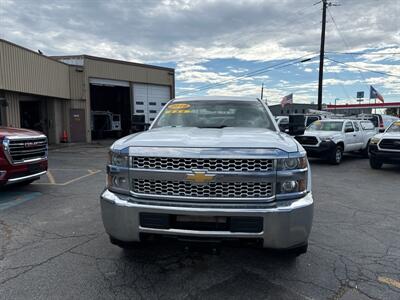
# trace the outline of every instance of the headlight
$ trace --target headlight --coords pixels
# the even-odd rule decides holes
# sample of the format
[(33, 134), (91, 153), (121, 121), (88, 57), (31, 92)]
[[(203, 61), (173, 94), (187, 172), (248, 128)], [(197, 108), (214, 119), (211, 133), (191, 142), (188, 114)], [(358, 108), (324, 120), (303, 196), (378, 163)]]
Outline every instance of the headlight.
[(320, 140), (323, 142), (328, 142), (332, 141), (332, 138), (328, 137), (320, 137)]
[(374, 137), (370, 140), (370, 144), (378, 144), (380, 140), (380, 138)]
[(303, 169), (307, 168), (307, 157), (305, 156), (303, 157), (293, 158), (289, 158), (279, 159), (277, 163), (277, 169), (280, 170), (288, 170)]
[(121, 174), (114, 175), (108, 174), (107, 179), (107, 186), (110, 190), (123, 191), (129, 191), (129, 181), (128, 177)]
[(109, 152), (109, 164), (114, 166), (123, 167), (128, 167), (129, 157), (129, 156), (112, 152)]
[(278, 159), (277, 166), (277, 180), (276, 193), (277, 193), (276, 200), (282, 200), (295, 199), (307, 191), (308, 165), (307, 156), (301, 157)]
[(278, 184), (278, 194), (288, 194), (293, 193), (304, 192), (307, 188), (307, 181), (305, 177), (304, 179), (290, 180), (286, 180)]
[(129, 156), (111, 151), (109, 153), (109, 165), (107, 168), (107, 188), (112, 191), (124, 193), (128, 193), (130, 189), (129, 178)]

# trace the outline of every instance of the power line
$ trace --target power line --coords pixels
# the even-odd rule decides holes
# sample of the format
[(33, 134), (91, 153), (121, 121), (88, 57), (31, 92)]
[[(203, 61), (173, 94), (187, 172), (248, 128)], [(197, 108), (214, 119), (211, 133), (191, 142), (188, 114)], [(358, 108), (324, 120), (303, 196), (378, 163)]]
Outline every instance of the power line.
[(400, 78), (400, 76), (391, 73), (380, 71), (374, 70), (367, 68), (357, 66), (350, 64), (346, 62), (339, 61), (328, 57), (326, 57), (326, 59), (336, 63), (344, 65), (357, 69), (364, 70), (370, 72), (384, 75), (389, 76)]
[(247, 73), (241, 76), (226, 80), (210, 84), (205, 85), (198, 88), (196, 89), (179, 95), (193, 94), (193, 93), (213, 88), (227, 84), (238, 80), (263, 74), (271, 71), (274, 70), (280, 69), (288, 66), (296, 64), (301, 62), (310, 60), (316, 57), (316, 55), (313, 56), (306, 59), (302, 59), (304, 58), (311, 55), (316, 53), (310, 53), (312, 54), (307, 54), (297, 58), (296, 59), (292, 59), (286, 62), (282, 62), (255, 70)]
[[(351, 48), (344, 38), (333, 16), (330, 11), (329, 9), (328, 11), (329, 15), (335, 27), (335, 28), (344, 44), (349, 51)], [(358, 71), (361, 77), (365, 83), (368, 89), (369, 87), (367, 83), (366, 79), (362, 73), (361, 71)], [(352, 57), (354, 58), (353, 54)]]
[(400, 52), (386, 52), (382, 53), (368, 52), (343, 52), (329, 51), (324, 52), (326, 53), (342, 55), (375, 55), (379, 56), (390, 55), (400, 55)]

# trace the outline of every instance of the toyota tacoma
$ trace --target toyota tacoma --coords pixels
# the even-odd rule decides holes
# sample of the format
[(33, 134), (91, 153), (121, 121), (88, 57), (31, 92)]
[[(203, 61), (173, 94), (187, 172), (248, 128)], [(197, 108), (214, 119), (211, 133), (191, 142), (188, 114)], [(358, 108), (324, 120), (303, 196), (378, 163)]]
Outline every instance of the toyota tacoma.
[(300, 136), (296, 136), (296, 138), (306, 150), (309, 157), (318, 157), (327, 160), (333, 164), (340, 164), (344, 153), (355, 152), (361, 152), (364, 156), (368, 157), (368, 146), (372, 137), (376, 134), (376, 130), (372, 122), (368, 120), (331, 119), (327, 119), (323, 120), (319, 120), (314, 122), (305, 130), (304, 134)]
[(117, 141), (111, 146), (107, 168), (107, 185), (100, 198), (103, 223), (112, 243), (124, 248), (151, 237), (164, 236), (183, 240), (204, 239), (208, 241), (239, 240), (252, 241), (265, 248), (287, 249), (296, 255), (306, 253), (313, 216), (313, 199), (311, 191), (311, 173), (305, 151), (295, 139), (280, 131), (267, 106), (258, 99), (224, 97), (172, 99), (163, 109), (147, 131), (127, 136)]
[(394, 121), (391, 126), (384, 131), (386, 132), (375, 135), (371, 140), (369, 145), (370, 163), (371, 168), (376, 169), (380, 169), (384, 163), (393, 164), (400, 164), (400, 121)]

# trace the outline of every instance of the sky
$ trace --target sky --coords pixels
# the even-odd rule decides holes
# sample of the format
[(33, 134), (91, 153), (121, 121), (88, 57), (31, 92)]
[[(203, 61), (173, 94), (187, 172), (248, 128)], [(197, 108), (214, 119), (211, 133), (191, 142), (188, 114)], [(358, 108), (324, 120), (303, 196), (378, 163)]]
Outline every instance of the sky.
[[(222, 95), (260, 97), (261, 84), (265, 86), (264, 95), (270, 104), (279, 103), (282, 96), (293, 93), (294, 103), (317, 103), (317, 95), (322, 6), (317, 0), (229, 0), (112, 0), (0, 0), (0, 37), (33, 50), (39, 49), (46, 55), (69, 55), (84, 54), (171, 67), (176, 68), (176, 96), (209, 95)], [(386, 102), (400, 101), (400, 0), (334, 0), (327, 10), (323, 102), (343, 104), (356, 102), (356, 91), (365, 91), (365, 97), (369, 99), (369, 86), (373, 85), (383, 96)]]

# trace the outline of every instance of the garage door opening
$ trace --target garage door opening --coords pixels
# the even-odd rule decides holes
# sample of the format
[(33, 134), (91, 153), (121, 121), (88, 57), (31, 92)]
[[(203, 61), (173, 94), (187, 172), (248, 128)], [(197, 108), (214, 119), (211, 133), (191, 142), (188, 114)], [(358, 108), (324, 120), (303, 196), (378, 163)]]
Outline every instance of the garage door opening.
[(44, 101), (39, 100), (37, 101), (20, 101), (19, 105), (20, 109), (20, 121), (21, 127), (38, 131), (43, 132), (47, 135), (48, 134), (47, 121), (46, 117), (47, 115), (47, 107)]
[(122, 136), (130, 134), (131, 124), (131, 114), (130, 93), (129, 86), (114, 86), (95, 84), (90, 84), (91, 123), (92, 139), (97, 139), (118, 138)]

